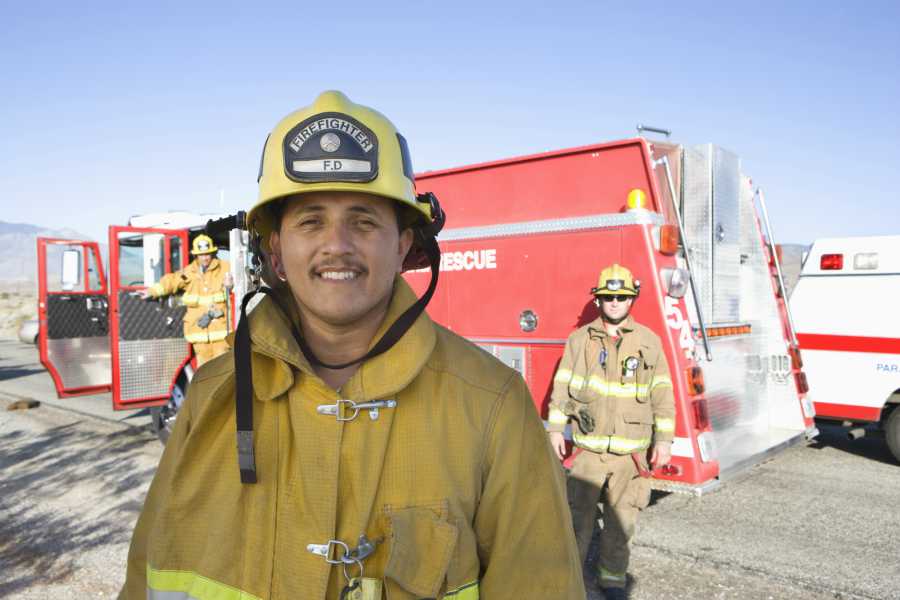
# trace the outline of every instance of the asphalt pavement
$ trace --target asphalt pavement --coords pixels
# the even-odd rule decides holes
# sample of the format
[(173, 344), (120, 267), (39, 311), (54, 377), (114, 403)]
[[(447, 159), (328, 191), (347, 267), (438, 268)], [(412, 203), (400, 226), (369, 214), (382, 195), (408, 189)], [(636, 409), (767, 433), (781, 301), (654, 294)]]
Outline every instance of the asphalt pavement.
[[(825, 426), (815, 442), (789, 449), (701, 498), (655, 492), (651, 506), (642, 514), (633, 548), (629, 581), (630, 597), (636, 600), (696, 598), (734, 599), (900, 599), (900, 511), (896, 510), (900, 489), (900, 466), (893, 460), (883, 440), (865, 438), (850, 443), (840, 428)], [(0, 598), (46, 599), (76, 597), (113, 598), (123, 579), (128, 540), (162, 448), (149, 431), (147, 414), (112, 412), (109, 394), (57, 400), (51, 380), (38, 363), (36, 349), (16, 342), (0, 341)], [(7, 406), (20, 399), (36, 399), (42, 403), (37, 409), (8, 411)], [(601, 598), (600, 593), (589, 593), (589, 600)]]

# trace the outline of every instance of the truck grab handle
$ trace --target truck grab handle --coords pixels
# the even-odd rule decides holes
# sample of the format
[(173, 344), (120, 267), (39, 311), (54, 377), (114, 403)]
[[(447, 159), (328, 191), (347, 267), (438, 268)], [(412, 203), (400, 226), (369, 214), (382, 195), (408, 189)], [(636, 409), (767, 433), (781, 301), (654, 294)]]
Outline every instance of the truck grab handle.
[(684, 246), (684, 256), (685, 262), (689, 276), (689, 282), (691, 287), (692, 295), (703, 341), (707, 361), (712, 361), (711, 352), (706, 328), (699, 299), (699, 295), (697, 290), (690, 259), (690, 252), (679, 207), (679, 200), (675, 193), (674, 182), (669, 163), (668, 156), (663, 156), (660, 160), (664, 165), (668, 181), (668, 185), (671, 199), (682, 242)]

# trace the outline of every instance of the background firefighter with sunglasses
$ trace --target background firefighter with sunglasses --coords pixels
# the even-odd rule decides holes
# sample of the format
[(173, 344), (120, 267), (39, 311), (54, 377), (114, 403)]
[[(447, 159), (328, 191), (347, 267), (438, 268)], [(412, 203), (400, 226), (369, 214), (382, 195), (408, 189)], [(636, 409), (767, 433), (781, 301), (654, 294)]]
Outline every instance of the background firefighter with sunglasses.
[(629, 313), (640, 292), (640, 284), (626, 267), (614, 264), (602, 270), (597, 287), (591, 290), (602, 316), (570, 334), (554, 380), (548, 427), (551, 443), (561, 461), (565, 454), (564, 428), (572, 420), (572, 439), (577, 448), (568, 483), (569, 499), (581, 562), (585, 560), (595, 524), (597, 504), (603, 494), (603, 529), (596, 575), (607, 599), (624, 598), (630, 544), (638, 513), (649, 504), (650, 486), (647, 453), (652, 448), (649, 463), (654, 468), (669, 463), (674, 432), (674, 400), (667, 362), (658, 336), (648, 328), (636, 322)]
[[(565, 492), (565, 481), (522, 375), (466, 340), (433, 322), (423, 310), (437, 286), (440, 258), (436, 237), (445, 218), (434, 195), (416, 193), (406, 141), (385, 116), (331, 90), (276, 124), (265, 145), (259, 177), (259, 199), (247, 216), (248, 232), (266, 252), (273, 285), (249, 313), (245, 295), (231, 351), (205, 365), (195, 375), (152, 484), (132, 540), (122, 598), (365, 600), (428, 598), (462, 600), (517, 598), (583, 600), (584, 590)], [(428, 290), (418, 299), (400, 272), (430, 266), (432, 277)]]

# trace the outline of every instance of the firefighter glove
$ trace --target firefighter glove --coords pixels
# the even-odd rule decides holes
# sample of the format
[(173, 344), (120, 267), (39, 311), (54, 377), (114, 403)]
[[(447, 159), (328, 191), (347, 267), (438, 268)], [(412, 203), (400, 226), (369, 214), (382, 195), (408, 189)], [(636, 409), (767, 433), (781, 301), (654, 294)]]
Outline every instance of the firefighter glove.
[(213, 318), (210, 310), (202, 315), (197, 321), (197, 325), (201, 328), (205, 329), (208, 328)]
[(579, 424), (579, 427), (584, 434), (589, 434), (593, 432), (595, 428), (595, 421), (593, 417), (587, 409), (581, 409), (578, 413), (577, 419)]

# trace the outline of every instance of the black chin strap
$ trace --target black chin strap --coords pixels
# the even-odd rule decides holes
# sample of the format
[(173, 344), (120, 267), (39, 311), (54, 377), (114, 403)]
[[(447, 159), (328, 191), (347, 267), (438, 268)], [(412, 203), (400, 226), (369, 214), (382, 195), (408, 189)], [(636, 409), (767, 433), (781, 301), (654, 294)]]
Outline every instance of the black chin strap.
[[(257, 483), (254, 448), (252, 371), (250, 330), (246, 309), (250, 299), (258, 293), (269, 294), (290, 322), (289, 313), (271, 288), (262, 287), (245, 295), (241, 305), (240, 319), (235, 334), (234, 356), (235, 364), (237, 448), (241, 483)], [(311, 364), (329, 369), (341, 369), (364, 361), (379, 355), (391, 348), (408, 330), (424, 310), (434, 293), (438, 282), (440, 259), (440, 251), (435, 237), (427, 234), (418, 240), (429, 261), (431, 270), (431, 280), (425, 293), (396, 320), (372, 348), (363, 356), (349, 362), (337, 365), (326, 364), (317, 358), (299, 332), (292, 324), (289, 329), (304, 355)]]

